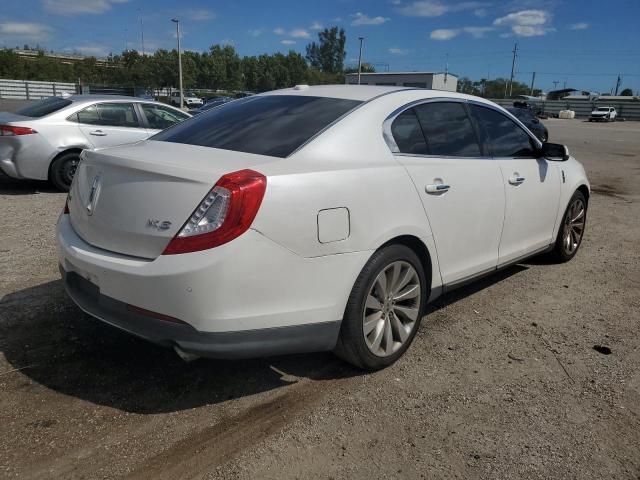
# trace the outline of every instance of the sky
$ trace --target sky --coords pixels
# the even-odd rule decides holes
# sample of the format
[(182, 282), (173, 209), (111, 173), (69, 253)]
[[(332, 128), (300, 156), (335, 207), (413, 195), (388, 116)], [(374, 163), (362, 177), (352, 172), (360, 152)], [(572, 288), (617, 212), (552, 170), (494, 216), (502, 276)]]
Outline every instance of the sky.
[(143, 24), (145, 51), (176, 48), (175, 17), (181, 19), (183, 49), (205, 51), (213, 44), (232, 44), (240, 55), (295, 51), (304, 54), (306, 45), (317, 38), (317, 32), (325, 27), (338, 26), (345, 29), (347, 37), (347, 65), (357, 65), (359, 37), (364, 37), (363, 61), (371, 63), (380, 71), (444, 71), (447, 65), (450, 72), (474, 80), (510, 76), (513, 48), (517, 41), (516, 79), (529, 84), (535, 70), (537, 87), (547, 91), (562, 86), (609, 93), (615, 86), (618, 74), (622, 76), (621, 86), (640, 91), (640, 0), (480, 0), (476, 1), (414, 0), (225, 0), (23, 0), (3, 2), (0, 12), (0, 46), (39, 45), (49, 50), (105, 56), (110, 52), (118, 53), (126, 48), (141, 50), (141, 19)]

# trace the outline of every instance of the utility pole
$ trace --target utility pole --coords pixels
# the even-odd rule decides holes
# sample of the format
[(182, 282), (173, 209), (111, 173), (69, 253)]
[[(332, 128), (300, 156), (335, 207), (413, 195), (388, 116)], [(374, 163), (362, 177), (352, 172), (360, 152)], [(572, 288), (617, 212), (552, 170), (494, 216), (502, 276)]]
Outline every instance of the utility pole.
[(140, 13), (140, 19), (141, 39), (141, 49), (143, 57), (145, 55), (144, 38), (144, 26), (142, 14), (141, 9), (137, 9)]
[[(513, 80), (515, 68), (515, 63), (517, 55), (518, 47), (518, 43), (516, 42), (514, 46), (512, 63), (512, 67), (511, 72), (509, 84), (509, 95), (511, 98), (513, 87), (512, 89), (513, 84)], [(506, 96), (506, 88), (505, 90), (505, 98)]]
[(552, 82), (554, 85), (554, 90), (557, 90), (557, 83), (558, 85), (559, 81), (554, 81)]
[(363, 43), (364, 37), (359, 37), (360, 45), (359, 52), (358, 69), (357, 84), (360, 85), (361, 83), (361, 75), (362, 61), (362, 57)]
[(535, 79), (536, 75), (536, 74), (535, 70), (532, 74), (531, 86), (530, 91), (530, 95), (533, 96), (534, 88)]
[(615, 96), (619, 95), (618, 94), (619, 88), (621, 84), (621, 78), (620, 74), (618, 74), (617, 81), (615, 89)]
[(175, 18), (170, 21), (176, 23), (178, 60), (179, 80), (180, 102), (180, 108), (182, 109), (184, 105), (183, 85), (182, 70), (181, 56), (180, 37), (180, 19)]

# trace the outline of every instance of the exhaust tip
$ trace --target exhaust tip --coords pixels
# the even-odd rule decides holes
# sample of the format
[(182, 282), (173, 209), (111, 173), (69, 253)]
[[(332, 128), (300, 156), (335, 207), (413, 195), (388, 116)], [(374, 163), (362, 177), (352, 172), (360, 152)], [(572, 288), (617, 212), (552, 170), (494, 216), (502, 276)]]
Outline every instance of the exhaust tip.
[(189, 363), (196, 360), (200, 358), (199, 356), (191, 353), (186, 352), (176, 345), (174, 345), (174, 349), (177, 354), (181, 359), (187, 363)]

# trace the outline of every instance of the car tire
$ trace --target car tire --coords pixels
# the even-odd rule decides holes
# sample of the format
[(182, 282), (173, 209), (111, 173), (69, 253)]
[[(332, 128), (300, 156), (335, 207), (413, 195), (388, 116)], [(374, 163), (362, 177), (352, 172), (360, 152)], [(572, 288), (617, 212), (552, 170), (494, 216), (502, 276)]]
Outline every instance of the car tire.
[(429, 292), (429, 285), (425, 270), (415, 252), (405, 245), (393, 244), (376, 251), (367, 263), (356, 280), (349, 298), (341, 326), (340, 334), (334, 353), (341, 358), (359, 368), (371, 371), (382, 369), (392, 364), (406, 352), (416, 334), (425, 311)]
[(57, 157), (50, 166), (49, 181), (59, 190), (65, 192), (69, 191), (73, 177), (80, 159), (78, 152), (68, 152)]
[(569, 202), (562, 219), (560, 227), (551, 255), (554, 260), (559, 263), (563, 263), (572, 259), (576, 254), (581, 244), (584, 235), (586, 224), (588, 203), (583, 193), (579, 191), (576, 191)]

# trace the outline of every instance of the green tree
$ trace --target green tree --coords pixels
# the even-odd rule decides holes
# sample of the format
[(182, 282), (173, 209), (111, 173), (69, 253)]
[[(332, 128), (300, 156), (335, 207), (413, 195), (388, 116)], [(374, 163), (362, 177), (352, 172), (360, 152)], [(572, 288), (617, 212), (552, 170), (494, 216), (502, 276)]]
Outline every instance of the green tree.
[(624, 88), (620, 94), (622, 96), (633, 96), (633, 93), (631, 89), (629, 88)]
[(311, 66), (327, 73), (338, 73), (343, 71), (344, 67), (346, 36), (343, 28), (333, 27), (324, 30), (318, 33), (318, 43), (314, 42), (306, 46), (306, 58)]

